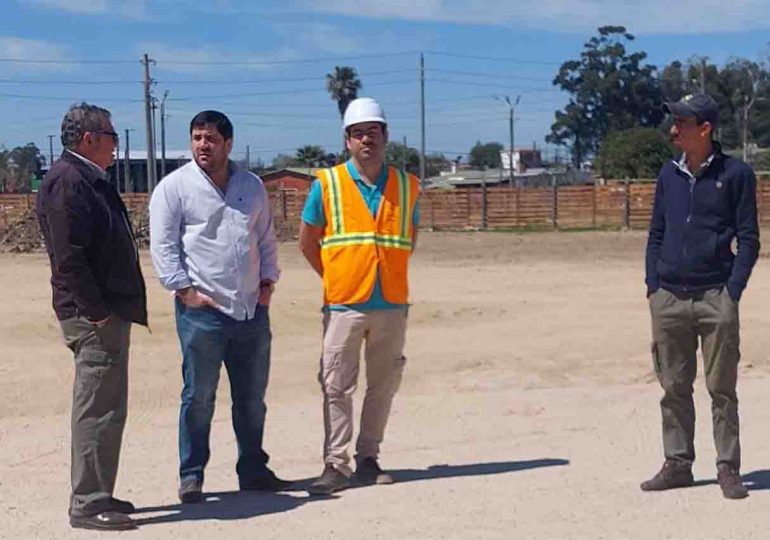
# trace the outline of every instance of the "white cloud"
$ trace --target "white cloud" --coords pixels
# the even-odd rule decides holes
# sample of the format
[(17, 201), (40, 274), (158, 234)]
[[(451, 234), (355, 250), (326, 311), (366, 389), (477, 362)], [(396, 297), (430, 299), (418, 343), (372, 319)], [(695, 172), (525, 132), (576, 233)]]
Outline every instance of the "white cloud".
[(434, 22), (448, 22), (533, 28), (561, 32), (592, 32), (599, 26), (610, 24), (624, 24), (634, 34), (686, 34), (735, 32), (770, 28), (770, 3), (766, 0), (682, 0), (675, 2), (668, 0), (527, 0), (514, 2), (509, 0), (393, 0), (386, 2), (379, 0), (300, 0), (300, 9), (322, 13), (362, 17)]
[(139, 19), (144, 18), (147, 13), (147, 9), (146, 0), (20, 0), (22, 3), (43, 9), (81, 15), (111, 15)]
[(62, 71), (71, 69), (71, 65), (58, 62), (70, 60), (65, 47), (53, 42), (0, 36), (0, 57), (6, 59), (22, 60), (29, 62), (9, 62), (4, 64), (4, 68), (10, 71)]
[(225, 49), (210, 46), (200, 47), (186, 47), (169, 45), (161, 42), (146, 42), (139, 44), (135, 47), (136, 54), (141, 55), (145, 53), (158, 62), (158, 67), (170, 72), (193, 74), (200, 74), (225, 69), (233, 70), (232, 63), (244, 63), (236, 67), (247, 70), (262, 70), (270, 67), (269, 62), (289, 61), (299, 59), (300, 55), (292, 49), (279, 49), (265, 53), (259, 52), (250, 53), (241, 51), (234, 53)]

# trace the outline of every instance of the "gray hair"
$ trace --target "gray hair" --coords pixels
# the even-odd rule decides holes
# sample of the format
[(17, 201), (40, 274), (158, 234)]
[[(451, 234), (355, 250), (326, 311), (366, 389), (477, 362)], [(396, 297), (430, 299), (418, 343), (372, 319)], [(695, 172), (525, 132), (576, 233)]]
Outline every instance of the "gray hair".
[(83, 137), (86, 132), (95, 132), (103, 129), (103, 124), (105, 120), (109, 121), (111, 114), (108, 110), (82, 102), (72, 105), (62, 120), (61, 131), (61, 141), (64, 148), (73, 149), (82, 141)]

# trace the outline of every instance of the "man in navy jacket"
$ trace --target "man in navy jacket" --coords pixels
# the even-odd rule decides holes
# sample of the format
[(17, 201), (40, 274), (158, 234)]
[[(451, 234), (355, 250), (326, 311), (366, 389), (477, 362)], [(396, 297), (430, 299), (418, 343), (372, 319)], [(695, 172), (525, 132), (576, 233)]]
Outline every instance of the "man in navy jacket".
[[(711, 139), (718, 121), (718, 106), (709, 95), (695, 94), (664, 105), (664, 110), (673, 116), (671, 134), (674, 144), (684, 152), (679, 159), (665, 164), (659, 173), (646, 253), (646, 286), (652, 318), (654, 369), (664, 392), (661, 404), (665, 461), (661, 470), (651, 479), (640, 484), (643, 491), (656, 491), (692, 485), (691, 465), (695, 458), (694, 443), (695, 410), (692, 395), (697, 366), (696, 351), (700, 339), (707, 387), (712, 399), (712, 418), (717, 458), (718, 480), (724, 496), (732, 499), (745, 498), (748, 494), (739, 477), (740, 459), (738, 405), (736, 388), (739, 353), (739, 302), (759, 253), (759, 233), (757, 220), (755, 175), (747, 164), (722, 152), (719, 144)], [(737, 238), (737, 250), (733, 251), (733, 242)]]

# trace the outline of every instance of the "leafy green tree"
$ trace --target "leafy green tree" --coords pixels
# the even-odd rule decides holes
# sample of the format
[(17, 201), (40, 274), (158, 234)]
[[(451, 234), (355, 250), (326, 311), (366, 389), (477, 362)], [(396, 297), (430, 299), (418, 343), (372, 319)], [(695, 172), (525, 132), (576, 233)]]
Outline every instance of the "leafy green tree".
[(386, 150), (386, 162), (391, 165), (401, 168), (405, 168), (406, 171), (415, 174), (419, 173), (420, 156), (418, 150), (398, 142), (388, 142)]
[(609, 133), (602, 142), (599, 148), (594, 165), (602, 177), (616, 179), (639, 178), (655, 178), (663, 164), (672, 158), (675, 153), (675, 147), (659, 129), (638, 127)]
[(655, 66), (646, 63), (647, 54), (643, 51), (630, 53), (625, 46), (635, 38), (622, 26), (603, 26), (598, 29), (598, 36), (593, 37), (586, 43), (579, 59), (564, 62), (552, 83), (571, 95), (569, 102), (565, 109), (556, 113), (547, 142), (571, 147), (573, 163), (577, 166), (589, 155), (595, 153), (599, 144), (609, 132), (632, 128), (637, 125), (652, 127), (658, 126), (664, 117), (660, 107), (663, 97)]
[(479, 168), (483, 167), (492, 168), (497, 168), (501, 167), (501, 158), (500, 153), (504, 148), (502, 144), (497, 142), (491, 142), (482, 144), (479, 140), (470, 151), (469, 162), (471, 166)]
[(45, 159), (40, 150), (34, 143), (29, 143), (23, 146), (16, 147), (9, 151), (5, 150), (0, 151), (0, 180), (3, 184), (5, 190), (13, 192), (29, 192), (31, 187), (31, 180), (33, 176), (40, 175)]
[[(425, 158), (425, 165), (426, 177), (436, 176), (443, 170), (450, 168), (450, 160), (445, 157), (442, 153), (436, 153), (432, 154), (427, 154)], [(419, 166), (418, 165), (418, 171), (413, 174), (418, 174), (419, 170)]]
[(310, 166), (312, 167), (321, 165), (325, 162), (326, 154), (321, 146), (314, 145), (307, 145), (297, 149), (295, 159), (306, 166)]
[(286, 155), (288, 154), (278, 153), (274, 158), (271, 165), (273, 169), (283, 169), (293, 167), (298, 167), (307, 166), (301, 162), (294, 156)]

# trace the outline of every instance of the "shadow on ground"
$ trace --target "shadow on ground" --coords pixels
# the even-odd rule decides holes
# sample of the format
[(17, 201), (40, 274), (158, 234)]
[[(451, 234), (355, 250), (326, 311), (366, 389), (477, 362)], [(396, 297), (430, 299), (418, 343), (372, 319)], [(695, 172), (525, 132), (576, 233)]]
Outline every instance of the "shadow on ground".
[(426, 469), (405, 469), (389, 471), (398, 483), (428, 480), (459, 477), (491, 475), (522, 471), (538, 468), (569, 465), (569, 460), (561, 459), (549, 459), (545, 458), (525, 461), (497, 462), (457, 465), (442, 464), (430, 466)]
[(749, 490), (766, 490), (770, 489), (770, 470), (757, 470), (741, 476), (744, 483)]
[[(289, 511), (308, 503), (336, 498), (336, 496), (311, 496), (306, 494), (306, 490), (313, 478), (297, 480), (286, 492), (276, 493), (232, 491), (223, 492), (206, 493), (204, 502), (193, 504), (177, 504), (139, 508), (133, 516), (138, 526), (186, 521), (211, 520), (239, 520)], [(390, 471), (397, 483), (461, 477), (480, 476), (510, 473), (546, 467), (569, 465), (569, 460), (561, 459), (536, 459), (524, 461), (496, 462), (456, 465), (443, 464), (430, 466), (425, 469), (399, 469)], [(292, 493), (304, 493), (303, 497)], [(144, 516), (146, 514), (161, 514)]]

